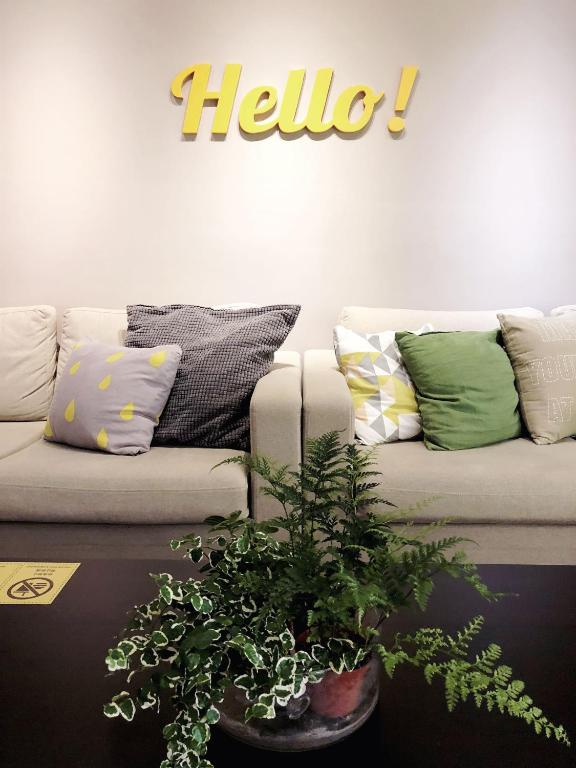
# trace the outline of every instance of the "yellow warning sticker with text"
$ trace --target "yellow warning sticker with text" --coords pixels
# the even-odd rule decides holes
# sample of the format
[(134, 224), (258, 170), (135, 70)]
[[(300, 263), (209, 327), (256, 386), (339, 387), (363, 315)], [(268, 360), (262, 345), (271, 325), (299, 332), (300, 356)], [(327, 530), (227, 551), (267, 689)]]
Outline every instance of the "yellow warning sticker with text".
[(51, 604), (78, 568), (80, 563), (21, 562), (20, 562), (0, 562), (0, 604), (22, 605)]

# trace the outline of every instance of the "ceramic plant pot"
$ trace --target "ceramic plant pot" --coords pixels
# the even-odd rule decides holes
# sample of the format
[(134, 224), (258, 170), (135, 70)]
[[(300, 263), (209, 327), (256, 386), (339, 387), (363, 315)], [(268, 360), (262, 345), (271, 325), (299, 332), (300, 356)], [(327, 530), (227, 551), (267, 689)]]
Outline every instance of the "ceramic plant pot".
[(244, 691), (233, 687), (229, 688), (220, 708), (221, 714), (219, 725), (225, 732), (243, 742), (260, 748), (278, 751), (301, 751), (317, 749), (344, 739), (358, 729), (368, 718), (374, 709), (378, 700), (379, 660), (375, 657), (356, 671), (339, 673), (329, 672), (320, 683), (308, 686), (303, 696), (291, 700), (286, 707), (278, 707), (276, 717), (272, 720), (251, 719), (248, 723), (244, 723), (244, 712), (248, 703)]

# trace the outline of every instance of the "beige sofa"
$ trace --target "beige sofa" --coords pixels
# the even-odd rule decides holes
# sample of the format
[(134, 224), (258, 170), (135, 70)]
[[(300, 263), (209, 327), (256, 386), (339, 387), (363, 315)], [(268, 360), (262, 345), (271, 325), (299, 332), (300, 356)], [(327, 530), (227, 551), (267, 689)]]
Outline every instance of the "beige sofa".
[[(477, 562), (496, 563), (576, 564), (576, 440), (568, 439), (554, 445), (540, 446), (524, 437), (484, 448), (450, 452), (427, 450), (421, 440), (379, 445), (375, 450), (376, 468), (381, 472), (385, 497), (402, 508), (431, 501), (412, 515), (420, 526), (450, 516), (451, 522), (445, 531), (472, 539), (477, 543), (466, 547)], [(303, 366), (303, 430), (305, 439), (333, 430), (341, 430), (344, 440), (354, 439), (354, 416), (347, 384), (337, 365), (334, 352), (328, 349), (306, 351)], [(349, 328), (365, 333), (389, 330), (416, 330), (428, 322), (437, 330), (486, 330), (498, 327), (496, 312), (443, 312), (347, 307), (342, 312), (339, 322)], [(537, 311), (528, 309), (524, 313), (540, 315)]]
[[(72, 345), (87, 336), (109, 343), (122, 343), (127, 325), (126, 311), (85, 308), (66, 309), (57, 332), (56, 310), (48, 306), (0, 310), (0, 342), (3, 354), (0, 387), (0, 559), (80, 559), (90, 557), (170, 557), (168, 542), (172, 537), (203, 528), (202, 521), (209, 514), (227, 515), (238, 509), (259, 519), (278, 513), (275, 500), (258, 493), (259, 483), (251, 482), (242, 466), (228, 465), (212, 471), (213, 466), (238, 451), (184, 447), (155, 447), (140, 456), (118, 456), (45, 442), (41, 437), (53, 390), (56, 371), (60, 373)], [(276, 461), (296, 466), (301, 456), (301, 382), (300, 355), (292, 352), (278, 352), (272, 370), (258, 382), (250, 404), (251, 450), (274, 457)]]

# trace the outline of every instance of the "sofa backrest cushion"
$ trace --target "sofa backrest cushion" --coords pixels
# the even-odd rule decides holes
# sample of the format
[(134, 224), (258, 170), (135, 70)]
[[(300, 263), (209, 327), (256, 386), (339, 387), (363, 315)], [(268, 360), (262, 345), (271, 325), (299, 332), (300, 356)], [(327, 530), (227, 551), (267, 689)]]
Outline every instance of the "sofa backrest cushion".
[[(58, 358), (57, 375), (60, 376), (66, 364), (70, 352), (74, 345), (87, 338), (106, 344), (125, 345), (128, 321), (126, 308), (120, 309), (78, 307), (66, 309), (63, 313), (59, 338), (60, 348)], [(236, 303), (216, 306), (213, 309), (228, 309), (234, 311), (258, 306), (252, 303)]]
[(87, 338), (106, 344), (119, 345), (124, 345), (128, 321), (126, 309), (111, 309), (79, 307), (66, 309), (62, 316), (59, 342), (60, 346), (58, 358), (58, 376), (60, 376), (66, 364), (69, 355), (74, 345)]
[(32, 421), (46, 419), (52, 398), (56, 368), (57, 347), (56, 334), (56, 309), (50, 306), (41, 305), (37, 306), (0, 308), (0, 421)]
[(338, 323), (358, 333), (374, 333), (386, 331), (416, 331), (428, 323), (432, 324), (436, 331), (485, 331), (499, 328), (498, 313), (510, 315), (537, 318), (545, 316), (539, 310), (529, 307), (501, 310), (477, 311), (447, 311), (347, 306), (342, 309)]

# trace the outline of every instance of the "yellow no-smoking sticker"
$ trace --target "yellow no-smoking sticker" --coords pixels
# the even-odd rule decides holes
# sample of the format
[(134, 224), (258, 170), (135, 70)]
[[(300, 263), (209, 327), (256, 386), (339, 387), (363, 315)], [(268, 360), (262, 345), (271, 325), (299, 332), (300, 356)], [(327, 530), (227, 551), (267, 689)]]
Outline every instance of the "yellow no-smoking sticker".
[(0, 604), (18, 604), (22, 605), (51, 604), (78, 568), (81, 563), (50, 563), (28, 562), (2, 562), (0, 566)]

